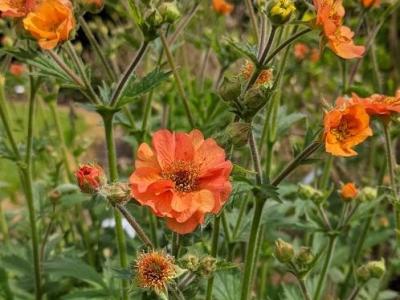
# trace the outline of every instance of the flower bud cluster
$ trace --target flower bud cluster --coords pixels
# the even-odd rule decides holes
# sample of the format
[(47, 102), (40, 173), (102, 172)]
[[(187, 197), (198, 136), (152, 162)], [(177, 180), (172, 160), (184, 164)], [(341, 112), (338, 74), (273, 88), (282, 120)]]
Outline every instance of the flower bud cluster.
[(356, 270), (356, 274), (357, 278), (360, 282), (364, 283), (373, 278), (379, 279), (383, 276), (386, 270), (385, 263), (384, 259), (382, 258), (381, 260), (377, 261), (370, 261), (367, 263), (361, 266)]

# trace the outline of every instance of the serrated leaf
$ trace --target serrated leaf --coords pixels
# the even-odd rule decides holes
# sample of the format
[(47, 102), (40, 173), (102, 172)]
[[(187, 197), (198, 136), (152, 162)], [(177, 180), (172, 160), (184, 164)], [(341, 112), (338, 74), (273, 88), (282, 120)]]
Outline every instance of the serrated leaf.
[(256, 47), (249, 44), (242, 44), (236, 41), (230, 39), (226, 42), (228, 42), (228, 46), (243, 56), (245, 56), (255, 63), (257, 63), (258, 62), (257, 57), (257, 52)]
[(134, 78), (125, 90), (118, 104), (119, 108), (120, 107), (135, 100), (139, 96), (150, 91), (159, 85), (164, 81), (170, 76), (171, 72), (163, 72), (158, 69), (153, 70), (153, 71), (137, 82), (133, 82)]

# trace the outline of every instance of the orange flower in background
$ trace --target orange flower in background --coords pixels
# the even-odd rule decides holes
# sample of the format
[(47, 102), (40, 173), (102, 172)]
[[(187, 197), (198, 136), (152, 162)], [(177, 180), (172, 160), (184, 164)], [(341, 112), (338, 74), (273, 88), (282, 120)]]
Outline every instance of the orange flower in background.
[(343, 200), (348, 201), (353, 199), (357, 197), (358, 193), (358, 191), (354, 183), (352, 182), (345, 184), (341, 187), (340, 194), (342, 196)]
[(212, 5), (215, 12), (222, 15), (228, 15), (233, 11), (234, 7), (234, 5), (229, 3), (224, 0), (212, 0)]
[(145, 143), (141, 144), (138, 150), (135, 165), (136, 169), (130, 178), (132, 195), (140, 204), (149, 206), (156, 215), (167, 219), (167, 226), (172, 230), (181, 234), (186, 234), (194, 231), (196, 227), (204, 222), (205, 214), (211, 213), (215, 214), (219, 212), (231, 193), (232, 188), (229, 178), (233, 166), (230, 161), (225, 160), (225, 151), (212, 139), (205, 139), (200, 131), (194, 129), (191, 133), (172, 132), (165, 130), (159, 130), (153, 135), (152, 146)]
[(152, 252), (144, 253), (140, 254), (136, 260), (134, 267), (135, 269), (136, 275), (135, 279), (139, 287), (144, 288), (151, 289), (158, 293), (165, 291), (169, 282), (174, 278), (177, 272), (175, 266), (173, 257), (166, 254), (160, 251), (150, 251)]
[(389, 96), (377, 94), (374, 94), (369, 97), (365, 98), (360, 97), (353, 93), (352, 99), (353, 103), (358, 103), (362, 104), (365, 108), (368, 114), (372, 116), (388, 116), (394, 113), (400, 113), (400, 90), (398, 90), (395, 96)]
[(107, 180), (104, 171), (101, 167), (96, 164), (85, 164), (80, 166), (78, 170), (75, 173), (76, 180), (78, 185), (83, 193), (87, 193), (91, 194), (97, 192), (100, 188), (106, 184)]
[(343, 25), (343, 18), (345, 14), (345, 11), (341, 0), (314, 0), (314, 5), (317, 11), (316, 24), (317, 26), (321, 27), (324, 36), (329, 48), (338, 56), (344, 59), (349, 59), (361, 57), (365, 51), (365, 47), (355, 45), (353, 41), (354, 34), (351, 29)]
[(361, 0), (362, 4), (365, 8), (369, 8), (373, 6), (379, 6), (381, 2), (380, 0)]
[(0, 15), (5, 17), (9, 17), (18, 18), (25, 17), (29, 12), (33, 10), (38, 1), (35, 0), (1, 0), (0, 3)]
[(316, 48), (313, 48), (311, 51), (310, 60), (314, 63), (318, 62), (320, 59), (320, 50)]
[(69, 39), (71, 31), (74, 29), (75, 23), (72, 4), (69, 0), (45, 0), (37, 6), (34, 11), (29, 13), (23, 21), (24, 27), (33, 37), (37, 39), (41, 48), (48, 50), (55, 48), (59, 43)]
[(18, 63), (12, 63), (9, 68), (9, 72), (13, 75), (17, 77), (21, 76), (25, 71), (25, 65)]
[(353, 156), (358, 154), (352, 148), (364, 141), (367, 137), (372, 135), (372, 131), (369, 125), (369, 117), (363, 105), (359, 104), (349, 104), (347, 105), (340, 105), (325, 114), (324, 121), (324, 139), (326, 152), (327, 152), (335, 156)]
[(299, 42), (294, 45), (294, 55), (297, 60), (304, 60), (309, 53), (310, 52), (310, 48), (304, 43)]

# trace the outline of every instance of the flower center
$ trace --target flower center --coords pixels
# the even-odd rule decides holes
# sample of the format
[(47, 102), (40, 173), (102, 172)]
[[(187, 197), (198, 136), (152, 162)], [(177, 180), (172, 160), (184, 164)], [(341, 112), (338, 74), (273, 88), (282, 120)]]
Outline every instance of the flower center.
[(331, 132), (336, 138), (340, 141), (344, 140), (349, 134), (348, 122), (345, 120), (343, 121), (342, 121), (338, 127), (332, 129)]
[(183, 161), (176, 161), (163, 170), (162, 176), (166, 179), (173, 181), (175, 186), (175, 190), (179, 192), (189, 192), (193, 191), (197, 188), (198, 182), (198, 176), (199, 172), (198, 167), (194, 166), (191, 162)]

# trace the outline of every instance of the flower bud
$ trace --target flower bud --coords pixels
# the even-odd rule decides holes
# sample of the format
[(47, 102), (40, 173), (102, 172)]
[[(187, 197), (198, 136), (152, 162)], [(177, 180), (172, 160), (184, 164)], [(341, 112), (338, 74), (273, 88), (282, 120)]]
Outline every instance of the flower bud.
[(206, 277), (210, 276), (211, 275), (216, 271), (217, 267), (217, 259), (211, 256), (207, 256), (203, 258), (202, 257), (199, 268), (200, 274)]
[(343, 200), (343, 201), (348, 202), (356, 198), (358, 194), (358, 191), (354, 183), (350, 182), (342, 186), (341, 191), (340, 189), (340, 194)]
[(292, 0), (272, 0), (269, 4), (267, 10), (267, 14), (272, 23), (276, 25), (282, 25), (289, 21), (291, 17), (295, 12), (296, 8)]
[(200, 261), (198, 257), (196, 255), (190, 254), (186, 254), (186, 255), (182, 257), (179, 261), (182, 268), (187, 269), (193, 272), (197, 271), (198, 270), (200, 265)]
[(226, 78), (225, 78), (219, 90), (219, 94), (223, 101), (230, 103), (239, 97), (241, 92), (241, 87), (240, 83), (236, 82), (234, 82)]
[(161, 26), (163, 22), (163, 18), (159, 12), (160, 11), (155, 10), (150, 13), (150, 14), (146, 19), (145, 21), (152, 27), (157, 28)]
[(76, 180), (77, 178), (77, 183), (83, 193), (93, 194), (98, 192), (100, 188), (106, 184), (107, 180), (104, 172), (102, 168), (96, 164), (86, 164), (79, 167), (79, 169), (75, 172)]
[(243, 103), (245, 107), (244, 111), (242, 113), (244, 119), (250, 119), (255, 116), (260, 109), (265, 105), (268, 99), (267, 99), (266, 95), (261, 88), (255, 87), (249, 90), (245, 95)]
[(131, 190), (128, 184), (126, 183), (113, 183), (111, 184), (105, 185), (102, 190), (102, 192), (107, 198), (112, 205), (118, 204), (123, 205), (127, 203), (131, 198)]
[(286, 263), (291, 261), (294, 255), (294, 250), (292, 245), (286, 242), (281, 239), (279, 239), (275, 241), (275, 255), (279, 262), (280, 261), (282, 263)]
[(362, 201), (369, 202), (375, 200), (377, 197), (377, 189), (370, 187), (365, 187), (361, 190), (360, 195), (361, 202)]
[(48, 196), (50, 200), (53, 205), (57, 204), (62, 195), (60, 191), (56, 189), (54, 189), (48, 193)]
[(310, 265), (313, 261), (314, 259), (314, 255), (309, 247), (301, 247), (298, 254), (297, 254), (295, 259), (297, 264), (301, 265), (302, 266), (306, 266)]
[(225, 131), (228, 136), (234, 145), (238, 146), (242, 146), (246, 144), (247, 144), (248, 141), (251, 128), (251, 125), (248, 123), (235, 122), (230, 124), (229, 124)]
[(181, 17), (181, 14), (175, 2), (165, 2), (163, 3), (162, 3), (158, 9), (158, 10), (162, 17), (164, 22), (169, 23), (173, 23)]
[(371, 275), (371, 278), (375, 278), (380, 279), (378, 278), (382, 277), (386, 270), (385, 266), (385, 262), (383, 258), (379, 261), (371, 261), (366, 264), (368, 265), (366, 265)]
[(361, 282), (365, 282), (369, 280), (371, 277), (370, 271), (368, 269), (366, 265), (362, 265), (356, 270), (356, 274), (357, 280)]
[(158, 29), (162, 26), (163, 22), (163, 18), (160, 13), (156, 10), (154, 10), (146, 17), (144, 22), (140, 24), (140, 27), (143, 33), (144, 37), (147, 41), (151, 41), (157, 38), (158, 36)]
[(389, 226), (389, 221), (387, 217), (383, 216), (379, 218), (378, 221), (378, 225), (382, 228), (388, 228)]

